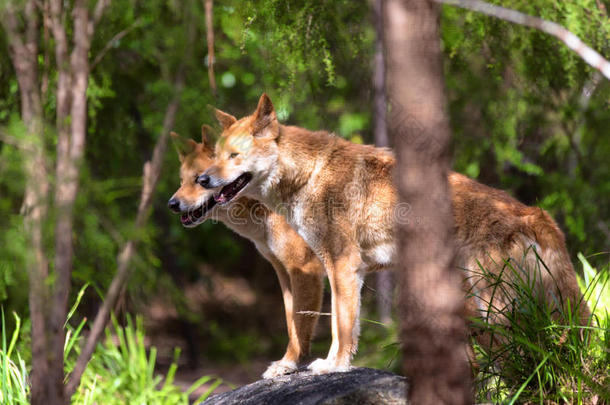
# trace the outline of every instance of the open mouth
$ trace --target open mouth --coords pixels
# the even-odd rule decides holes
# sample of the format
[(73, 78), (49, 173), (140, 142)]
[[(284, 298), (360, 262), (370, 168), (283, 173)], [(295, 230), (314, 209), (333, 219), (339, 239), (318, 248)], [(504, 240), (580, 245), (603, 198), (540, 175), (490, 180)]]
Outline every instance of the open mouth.
[(205, 214), (208, 211), (216, 205), (216, 201), (215, 201), (214, 197), (210, 197), (207, 201), (197, 208), (193, 210), (190, 210), (186, 212), (183, 212), (180, 218), (182, 225), (187, 226), (193, 225), (198, 223)]
[(252, 178), (252, 174), (247, 172), (238, 177), (235, 181), (223, 187), (219, 193), (214, 197), (216, 202), (220, 204), (225, 204), (232, 200), (249, 182)]

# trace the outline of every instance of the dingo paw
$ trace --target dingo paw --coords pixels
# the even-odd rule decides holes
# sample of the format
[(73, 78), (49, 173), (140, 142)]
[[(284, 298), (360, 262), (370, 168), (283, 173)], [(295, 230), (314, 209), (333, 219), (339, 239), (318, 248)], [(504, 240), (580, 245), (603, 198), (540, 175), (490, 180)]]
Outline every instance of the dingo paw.
[(346, 372), (350, 370), (350, 365), (339, 365), (332, 361), (327, 359), (317, 359), (308, 366), (308, 369), (314, 374), (324, 374), (334, 372)]
[(272, 362), (265, 372), (263, 373), (262, 377), (265, 379), (269, 379), (277, 377), (297, 371), (297, 367), (295, 362), (283, 360), (278, 361)]

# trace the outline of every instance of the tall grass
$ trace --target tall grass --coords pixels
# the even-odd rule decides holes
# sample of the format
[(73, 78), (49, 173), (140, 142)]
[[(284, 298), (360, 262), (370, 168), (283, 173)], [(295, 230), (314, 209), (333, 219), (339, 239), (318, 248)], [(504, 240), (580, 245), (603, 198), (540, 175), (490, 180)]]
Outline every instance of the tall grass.
[(221, 379), (206, 376), (202, 377), (194, 383), (184, 392), (174, 383), (179, 350), (176, 350), (174, 359), (165, 378), (155, 373), (156, 356), (157, 352), (153, 346), (147, 353), (144, 342), (144, 330), (139, 316), (134, 323), (131, 318), (127, 316), (127, 325), (123, 328), (118, 325), (117, 321), (113, 317), (113, 324), (114, 334), (107, 328), (105, 342), (98, 347), (83, 376), (79, 389), (72, 399), (73, 404), (103, 404), (111, 405), (134, 404), (161, 405), (188, 404), (190, 395), (205, 383), (212, 382), (210, 388), (196, 400), (201, 402), (208, 396), (222, 383)]
[(6, 329), (4, 311), (2, 308), (1, 313), (2, 335), (2, 343), (0, 351), (0, 404), (29, 404), (28, 396), (29, 394), (29, 388), (27, 380), (27, 371), (25, 363), (18, 353), (13, 353), (20, 329), (21, 321), (19, 317), (14, 313), (16, 325), (9, 343), (7, 343)]
[[(551, 306), (539, 299), (535, 289), (535, 280), (540, 278), (540, 274), (533, 276), (513, 260), (506, 260), (501, 275), (495, 275), (482, 268), (477, 275), (483, 277), (497, 294), (502, 294), (510, 304), (502, 308), (489, 304), (489, 317), (500, 322), (487, 323), (479, 319), (473, 320), (475, 331), (494, 340), (494, 345), (483, 347), (475, 344), (479, 369), (477, 377), (477, 400), (498, 403), (610, 403), (610, 324), (608, 300), (610, 296), (610, 283), (609, 268), (596, 272), (581, 254), (580, 259), (585, 269), (585, 278), (580, 283), (584, 297), (593, 313), (593, 322), (586, 326), (580, 325), (576, 316), (578, 303), (569, 303), (563, 306)], [(538, 268), (540, 272), (548, 271), (544, 263), (540, 262)]]
[[(71, 403), (77, 405), (103, 404), (108, 405), (140, 404), (155, 405), (189, 404), (189, 396), (206, 383), (210, 383), (209, 388), (197, 399), (198, 403), (207, 398), (223, 381), (216, 377), (203, 376), (184, 391), (175, 383), (179, 350), (175, 351), (174, 359), (165, 377), (155, 374), (156, 356), (156, 348), (152, 347), (147, 351), (144, 341), (144, 331), (141, 318), (137, 317), (135, 322), (127, 316), (127, 326), (121, 327), (113, 317), (112, 328), (107, 328), (105, 341), (98, 345), (83, 375), (79, 388), (72, 398)], [(19, 317), (15, 314), (16, 326), (9, 343), (7, 339), (3, 310), (1, 314), (2, 330), (2, 344), (0, 352), (0, 405), (29, 404), (28, 368), (19, 354), (14, 351), (19, 334), (21, 322)], [(80, 350), (79, 344), (82, 338), (82, 331), (86, 323), (85, 318), (74, 328), (68, 322), (74, 314), (84, 294), (85, 286), (79, 292), (76, 301), (69, 312), (65, 326), (66, 330), (66, 339), (64, 349), (65, 372), (67, 376), (72, 370)]]
[[(490, 318), (504, 321), (501, 325), (487, 323), (480, 319), (473, 319), (472, 334), (486, 334), (495, 338), (496, 343), (490, 350), (473, 343), (477, 357), (477, 367), (473, 368), (475, 379), (475, 395), (477, 403), (580, 404), (610, 404), (610, 265), (596, 271), (581, 254), (578, 254), (583, 270), (583, 277), (578, 281), (585, 300), (593, 315), (593, 323), (583, 327), (572, 314), (576, 312), (578, 303), (572, 303), (571, 307), (557, 308), (540, 301), (534, 291), (535, 280), (540, 279), (540, 274), (531, 276), (516, 261), (506, 260), (502, 276), (495, 276), (485, 269), (480, 268), (477, 276), (481, 276), (499, 294), (506, 294), (510, 305), (505, 308), (489, 306)], [(389, 325), (375, 324), (363, 328), (361, 349), (355, 361), (356, 365), (388, 369), (399, 372), (401, 355), (396, 321)], [(541, 261), (538, 267), (539, 271), (548, 271)]]

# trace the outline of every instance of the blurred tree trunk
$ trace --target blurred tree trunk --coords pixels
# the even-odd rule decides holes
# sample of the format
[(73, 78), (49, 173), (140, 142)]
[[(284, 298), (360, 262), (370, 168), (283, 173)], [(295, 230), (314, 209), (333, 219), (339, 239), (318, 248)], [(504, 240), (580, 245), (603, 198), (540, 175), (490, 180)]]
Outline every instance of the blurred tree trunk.
[[(12, 60), (18, 80), (22, 102), (21, 117), (27, 129), (27, 136), (22, 145), (26, 177), (26, 188), (24, 202), (24, 220), (34, 255), (29, 270), (30, 287), (29, 298), (32, 324), (31, 404), (62, 404), (70, 402), (65, 394), (63, 352), (65, 340), (65, 325), (70, 287), (73, 256), (73, 211), (78, 189), (79, 171), (84, 152), (87, 126), (87, 102), (86, 93), (89, 75), (89, 56), (91, 36), (110, 0), (98, 0), (91, 16), (86, 0), (75, 0), (71, 10), (63, 8), (67, 4), (59, 0), (37, 2), (32, 0), (24, 3), (8, 2), (1, 9), (3, 25), (9, 39)], [(41, 85), (38, 78), (39, 17), (41, 12), (45, 23), (45, 37), (42, 42), (47, 46), (46, 27), (50, 26), (55, 46), (55, 68), (57, 72), (56, 106), (57, 142), (54, 207), (56, 215), (55, 228), (55, 256), (53, 274), (49, 274), (41, 230), (49, 207), (49, 186), (41, 96), (48, 83), (48, 71), (43, 72)], [(67, 32), (72, 32), (72, 47), (71, 51)], [(45, 56), (45, 68), (52, 69)]]
[(447, 181), (449, 162), (448, 146), (450, 137), (450, 129), (445, 107), (443, 72), (439, 39), (439, 6), (427, 0), (387, 0), (384, 9), (386, 54), (391, 115), (388, 124), (397, 155), (396, 182), (401, 203), (410, 204), (410, 220), (398, 224), (399, 252), (401, 296), (402, 339), (404, 351), (404, 370), (411, 383), (409, 394), (410, 402), (416, 404), (464, 404), (473, 402), (470, 384), (471, 374), (467, 359), (467, 331), (464, 319), (464, 298), (457, 269), (452, 264), (454, 257), (451, 204)]
[[(376, 35), (375, 44), (374, 64), (373, 75), (374, 101), (375, 118), (374, 137), (376, 146), (381, 147), (389, 147), (386, 119), (387, 107), (387, 100), (385, 88), (385, 65), (383, 47), (383, 27), (382, 12), (383, 0), (373, 0), (373, 16)], [(377, 310), (380, 322), (387, 323), (391, 321), (391, 312), (394, 290), (392, 280), (392, 273), (388, 270), (376, 272), (376, 294)]]
[[(34, 0), (29, 0), (19, 9), (9, 2), (0, 9), (0, 19), (8, 38), (11, 59), (16, 73), (21, 99), (21, 117), (26, 129), (25, 137), (21, 143), (21, 147), (25, 177), (25, 189), (22, 210), (24, 217), (24, 225), (30, 248), (33, 252), (28, 263), (30, 316), (32, 328), (32, 358), (36, 360), (30, 377), (32, 386), (44, 387), (44, 380), (49, 371), (49, 364), (44, 360), (47, 353), (45, 325), (45, 304), (48, 298), (48, 292), (44, 285), (48, 275), (48, 263), (43, 243), (43, 225), (48, 211), (47, 196), (49, 189), (43, 125), (43, 113), (40, 90), (38, 86), (38, 39), (39, 21), (37, 7)], [(52, 402), (61, 396), (61, 386), (52, 385), (32, 392), (32, 403), (41, 403), (45, 398)], [(20, 27), (22, 19), (24, 27)]]

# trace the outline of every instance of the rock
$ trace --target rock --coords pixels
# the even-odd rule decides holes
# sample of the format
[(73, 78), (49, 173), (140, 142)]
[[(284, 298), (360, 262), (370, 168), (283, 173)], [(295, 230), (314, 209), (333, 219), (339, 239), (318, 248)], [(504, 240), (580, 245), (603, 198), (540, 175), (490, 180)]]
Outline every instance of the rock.
[(201, 405), (283, 405), (287, 404), (292, 405), (377, 405), (381, 404), (406, 405), (405, 392), (407, 384), (405, 378), (386, 371), (364, 368), (354, 368), (348, 372), (332, 373), (321, 375), (313, 375), (308, 371), (302, 371), (268, 380), (261, 380), (225, 393), (213, 396), (204, 401)]

